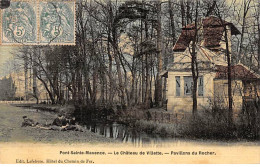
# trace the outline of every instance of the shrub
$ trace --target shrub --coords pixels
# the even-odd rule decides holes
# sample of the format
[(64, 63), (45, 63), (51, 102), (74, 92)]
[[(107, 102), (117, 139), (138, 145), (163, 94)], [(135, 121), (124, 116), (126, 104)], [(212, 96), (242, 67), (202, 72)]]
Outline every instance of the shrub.
[(259, 113), (255, 110), (251, 110), (247, 112), (243, 112), (236, 117), (233, 118), (233, 122), (230, 124), (228, 121), (228, 109), (220, 109), (214, 108), (211, 110), (206, 110), (201, 112), (195, 117), (191, 118), (188, 125), (184, 127), (184, 128), (181, 132), (182, 136), (193, 137), (197, 138), (210, 139), (223, 139), (227, 140), (232, 139), (259, 139), (260, 135), (260, 120)]
[(147, 134), (154, 135), (158, 135), (162, 137), (172, 137), (179, 136), (177, 128), (179, 127), (175, 124), (165, 123), (157, 123), (153, 121), (139, 120), (134, 123), (134, 128), (138, 129), (138, 131), (143, 131), (147, 133)]

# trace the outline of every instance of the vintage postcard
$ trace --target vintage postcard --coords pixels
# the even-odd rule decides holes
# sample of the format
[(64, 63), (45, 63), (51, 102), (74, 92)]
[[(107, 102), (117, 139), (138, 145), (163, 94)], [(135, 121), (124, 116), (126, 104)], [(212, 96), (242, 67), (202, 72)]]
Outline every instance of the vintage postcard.
[(0, 164), (150, 164), (260, 164), (260, 7), (259, 0), (119, 0), (0, 0), (0, 160)]

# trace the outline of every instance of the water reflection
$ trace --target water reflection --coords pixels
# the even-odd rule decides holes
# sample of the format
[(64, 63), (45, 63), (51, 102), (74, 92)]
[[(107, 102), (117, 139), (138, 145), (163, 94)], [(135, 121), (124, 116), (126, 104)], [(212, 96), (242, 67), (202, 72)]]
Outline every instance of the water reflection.
[(110, 124), (105, 124), (99, 123), (87, 125), (86, 129), (87, 128), (90, 131), (108, 138), (111, 138), (122, 141), (124, 143), (131, 143), (135, 145), (136, 146), (142, 146), (146, 145), (157, 144), (162, 142), (166, 140), (166, 138), (163, 138), (158, 136), (150, 135), (144, 132), (139, 132), (138, 130), (116, 122), (114, 122)]
[[(163, 138), (157, 135), (150, 135), (144, 132), (140, 132), (139, 130), (132, 127), (127, 126), (127, 125), (116, 122), (104, 123), (93, 122), (85, 126), (85, 130), (86, 129), (99, 135), (103, 136), (107, 138), (112, 138), (116, 140), (122, 141), (123, 143), (127, 143), (132, 144), (136, 146), (144, 146), (154, 144), (159, 145), (164, 142), (170, 139), (171, 140), (176, 140), (172, 138)], [(34, 112), (41, 112), (41, 114), (47, 115), (46, 119), (46, 123), (51, 123), (49, 119), (48, 121), (47, 118), (52, 117), (56, 117), (54, 114), (47, 110), (34, 109), (30, 108), (23, 108), (27, 111)], [(38, 121), (40, 121), (40, 123), (45, 123), (44, 120), (41, 121), (36, 118), (32, 117), (32, 119), (34, 119)]]

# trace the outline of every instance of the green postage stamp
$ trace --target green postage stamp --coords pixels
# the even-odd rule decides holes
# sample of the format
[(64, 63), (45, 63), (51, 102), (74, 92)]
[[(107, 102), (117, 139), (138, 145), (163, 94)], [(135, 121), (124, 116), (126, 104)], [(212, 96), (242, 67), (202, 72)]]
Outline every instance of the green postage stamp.
[(69, 0), (12, 0), (9, 7), (5, 9), (1, 10), (1, 44), (4, 45), (75, 45), (75, 1)]

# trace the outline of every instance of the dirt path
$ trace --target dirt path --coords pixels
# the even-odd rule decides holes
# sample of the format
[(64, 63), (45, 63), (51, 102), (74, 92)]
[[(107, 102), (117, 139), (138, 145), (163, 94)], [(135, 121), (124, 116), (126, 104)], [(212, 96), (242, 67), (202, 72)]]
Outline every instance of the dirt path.
[(86, 142), (91, 143), (107, 143), (116, 142), (115, 140), (103, 137), (93, 133), (89, 132), (64, 131), (45, 130), (31, 127), (21, 127), (22, 122), (23, 120), (22, 116), (26, 115), (33, 120), (43, 124), (47, 122), (47, 123), (51, 123), (54, 119), (56, 117), (55, 113), (45, 112), (39, 112), (28, 109), (20, 108), (4, 104), (0, 104), (0, 142), (28, 142), (61, 143), (73, 143), (77, 142), (86, 143)]

